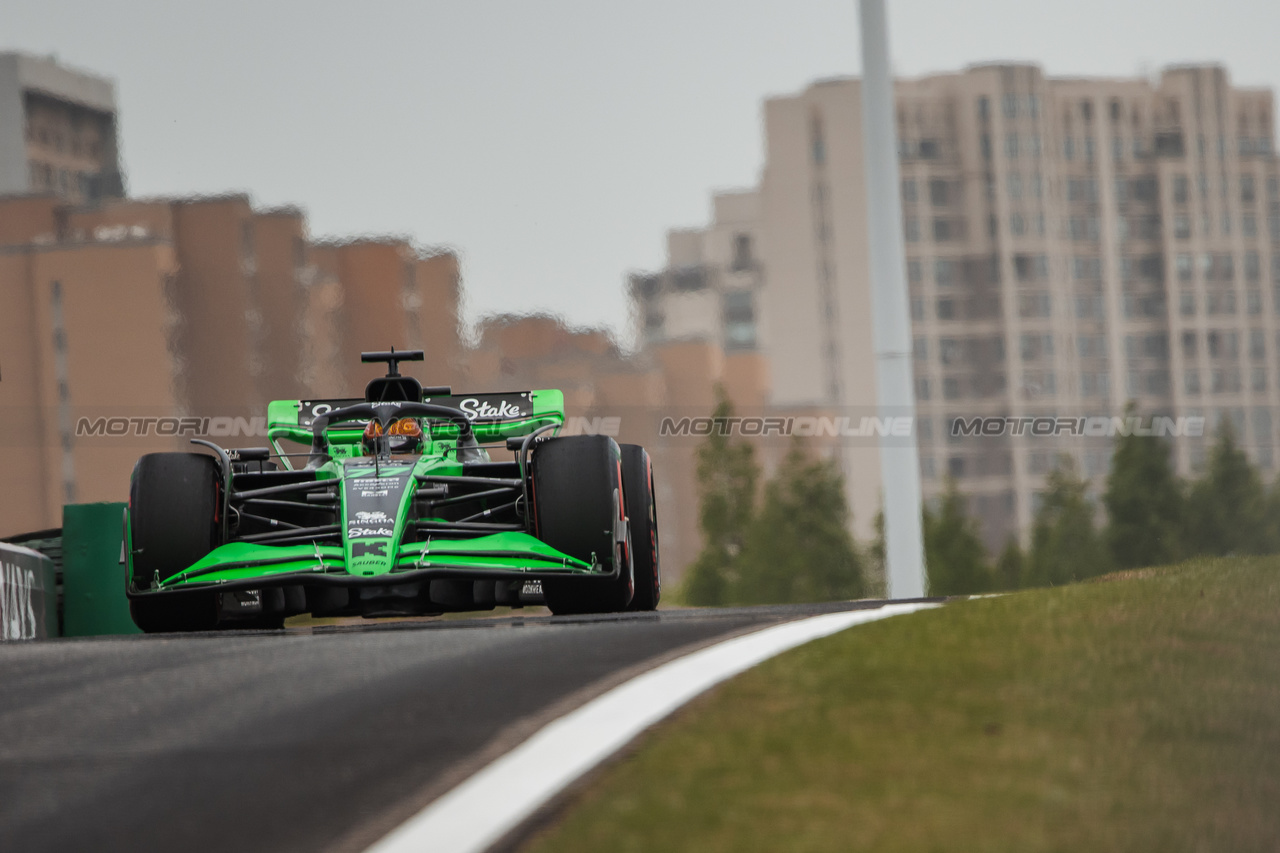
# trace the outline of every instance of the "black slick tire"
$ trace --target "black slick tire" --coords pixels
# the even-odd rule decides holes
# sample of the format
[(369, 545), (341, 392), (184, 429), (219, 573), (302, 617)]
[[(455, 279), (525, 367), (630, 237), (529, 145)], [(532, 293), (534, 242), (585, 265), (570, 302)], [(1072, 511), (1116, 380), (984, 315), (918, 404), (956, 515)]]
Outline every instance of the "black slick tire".
[(616, 531), (622, 526), (619, 514), (625, 515), (625, 494), (623, 488), (621, 452), (615, 440), (606, 436), (573, 436), (552, 439), (538, 445), (530, 461), (536, 537), (572, 557), (589, 562), (593, 556), (608, 572), (620, 568), (617, 578), (607, 582), (577, 577), (542, 582), (547, 607), (555, 614), (607, 613), (625, 610), (633, 597), (633, 577), (630, 554), (626, 544), (617, 541)]
[[(163, 580), (191, 566), (220, 544), (220, 506), (222, 485), (217, 463), (211, 456), (193, 453), (157, 453), (144, 455), (135, 466), (130, 491), (130, 531), (133, 551), (130, 584), (134, 590), (149, 590), (157, 576)], [(130, 599), (130, 612), (136, 625), (146, 633), (212, 630), (217, 622), (216, 600), (212, 592), (194, 592)]]

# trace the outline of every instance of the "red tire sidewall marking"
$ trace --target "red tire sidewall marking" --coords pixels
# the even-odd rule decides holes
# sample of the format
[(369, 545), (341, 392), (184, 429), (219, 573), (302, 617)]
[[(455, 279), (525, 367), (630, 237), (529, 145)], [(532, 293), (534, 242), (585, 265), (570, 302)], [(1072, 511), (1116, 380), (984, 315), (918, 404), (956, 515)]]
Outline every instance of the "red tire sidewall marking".
[(651, 458), (646, 451), (645, 459), (649, 493), (649, 505), (648, 510), (650, 518), (650, 544), (652, 556), (653, 575), (652, 582), (655, 592), (660, 592), (660, 579), (658, 563), (658, 551), (656, 513), (656, 497), (653, 478)]

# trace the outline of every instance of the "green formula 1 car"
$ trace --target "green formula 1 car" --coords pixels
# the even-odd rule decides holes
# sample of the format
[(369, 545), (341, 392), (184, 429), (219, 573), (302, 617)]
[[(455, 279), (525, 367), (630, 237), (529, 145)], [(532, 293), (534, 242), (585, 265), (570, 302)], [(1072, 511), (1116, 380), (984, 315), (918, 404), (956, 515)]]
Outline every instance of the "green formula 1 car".
[[(273, 401), (268, 412), (269, 449), (229, 451), (199, 439), (210, 452), (143, 455), (134, 469), (125, 524), (126, 589), (134, 622), (146, 632), (280, 626), (290, 616), (406, 616), (544, 603), (554, 614), (653, 610), (660, 598), (658, 536), (651, 464), (645, 449), (603, 436), (556, 436), (565, 418), (562, 392), (552, 390), (456, 396), (446, 387), (426, 388), (398, 371), (398, 361), (422, 361), (422, 351), (363, 353), (362, 361), (388, 363), (387, 375), (368, 382), (364, 399)], [(493, 462), (489, 450), (508, 449), (514, 459)], [(285, 441), (311, 449), (287, 454)]]

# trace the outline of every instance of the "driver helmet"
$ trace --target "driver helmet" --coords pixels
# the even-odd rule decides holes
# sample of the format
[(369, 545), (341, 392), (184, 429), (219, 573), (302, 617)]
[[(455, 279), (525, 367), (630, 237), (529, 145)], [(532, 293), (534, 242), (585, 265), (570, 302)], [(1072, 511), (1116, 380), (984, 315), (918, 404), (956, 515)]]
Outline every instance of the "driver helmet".
[(362, 439), (363, 451), (366, 456), (377, 456), (379, 440), (385, 435), (388, 439), (389, 451), (394, 454), (406, 454), (421, 453), (424, 441), (424, 434), (421, 426), (417, 420), (412, 418), (400, 418), (389, 425), (384, 432), (382, 425), (376, 420), (371, 420), (365, 428)]

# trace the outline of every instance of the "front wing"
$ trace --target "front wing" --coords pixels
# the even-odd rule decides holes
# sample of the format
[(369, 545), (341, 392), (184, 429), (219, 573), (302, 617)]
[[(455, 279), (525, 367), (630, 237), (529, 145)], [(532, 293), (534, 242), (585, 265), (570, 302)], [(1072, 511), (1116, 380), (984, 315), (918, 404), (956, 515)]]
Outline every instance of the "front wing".
[(220, 608), (224, 616), (251, 615), (267, 610), (322, 615), (399, 615), (457, 610), (482, 610), (497, 605), (540, 603), (542, 581), (571, 579), (576, 583), (606, 583), (617, 579), (619, 570), (573, 558), (522, 532), (505, 532), (464, 540), (436, 540), (403, 544), (390, 570), (374, 575), (348, 573), (341, 546), (323, 544), (276, 546), (237, 542), (221, 546), (200, 561), (148, 590), (127, 589), (130, 599), (199, 595), (221, 593)]

